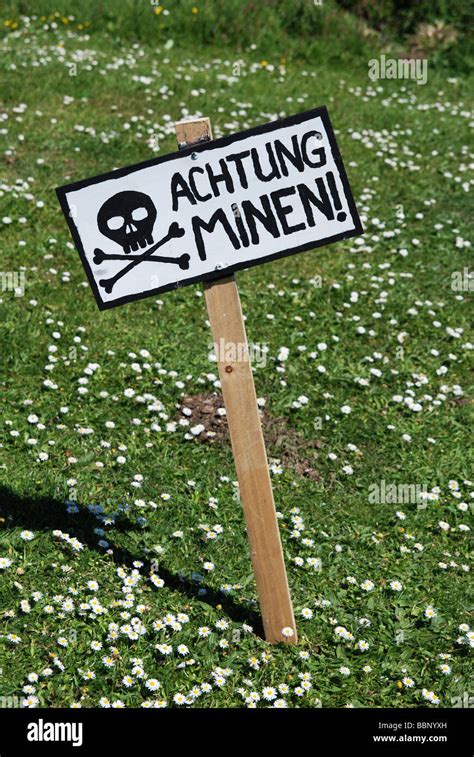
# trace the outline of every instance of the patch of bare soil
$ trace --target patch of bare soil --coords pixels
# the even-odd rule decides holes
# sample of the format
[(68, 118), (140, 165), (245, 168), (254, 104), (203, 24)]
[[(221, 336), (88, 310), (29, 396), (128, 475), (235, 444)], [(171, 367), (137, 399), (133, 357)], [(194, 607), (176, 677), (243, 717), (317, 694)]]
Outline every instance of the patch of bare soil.
[[(267, 451), (269, 458), (279, 460), (284, 468), (291, 468), (299, 475), (315, 480), (320, 480), (320, 476), (314, 466), (318, 451), (322, 445), (319, 440), (309, 441), (299, 432), (291, 428), (286, 418), (274, 417), (265, 409), (259, 409)], [(196, 438), (200, 443), (210, 444), (220, 441), (230, 441), (227, 421), (222, 394), (203, 394), (185, 396), (181, 402), (178, 420), (185, 418), (190, 422), (190, 428), (201, 424), (205, 428)]]

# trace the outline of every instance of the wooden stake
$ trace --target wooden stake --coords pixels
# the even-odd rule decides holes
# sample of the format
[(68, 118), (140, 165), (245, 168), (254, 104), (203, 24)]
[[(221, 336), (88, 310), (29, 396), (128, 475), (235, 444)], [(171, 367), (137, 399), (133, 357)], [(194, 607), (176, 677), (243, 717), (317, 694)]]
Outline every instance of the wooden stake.
[[(217, 347), (218, 365), (233, 453), (239, 484), (266, 640), (270, 642), (297, 643), (297, 635), (276, 514), (263, 435), (259, 415), (246, 335), (237, 285), (233, 276), (217, 280), (205, 286), (205, 297), (214, 343)], [(174, 123), (180, 148), (213, 138), (209, 118)], [(293, 635), (285, 636), (282, 629), (291, 629)], [(230, 354), (235, 360), (227, 359), (226, 352)]]

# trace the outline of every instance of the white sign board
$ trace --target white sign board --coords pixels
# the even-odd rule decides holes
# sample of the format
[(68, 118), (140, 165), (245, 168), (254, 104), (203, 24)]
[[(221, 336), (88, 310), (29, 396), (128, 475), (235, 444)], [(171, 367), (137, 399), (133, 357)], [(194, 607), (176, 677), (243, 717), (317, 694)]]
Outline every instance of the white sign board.
[(57, 193), (100, 309), (106, 309), (188, 284), (220, 278), (241, 269), (358, 235), (363, 231), (327, 112), (324, 107), (216, 140), (203, 142), (180, 151), (59, 188)]

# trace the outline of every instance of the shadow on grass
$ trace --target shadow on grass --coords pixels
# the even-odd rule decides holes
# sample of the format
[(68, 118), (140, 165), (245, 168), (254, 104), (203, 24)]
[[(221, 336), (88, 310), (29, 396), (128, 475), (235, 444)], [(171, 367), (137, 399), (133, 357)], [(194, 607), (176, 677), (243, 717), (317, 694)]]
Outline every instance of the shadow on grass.
[[(86, 507), (78, 505), (79, 511), (73, 514), (69, 514), (64, 503), (45, 497), (35, 498), (21, 495), (4, 486), (0, 486), (0, 517), (4, 518), (3, 528), (19, 528), (35, 531), (45, 531), (62, 530), (75, 537), (91, 550), (96, 551), (106, 559), (111, 560), (118, 566), (133, 568), (134, 560), (142, 562), (145, 575), (151, 571), (152, 562), (157, 563), (157, 559), (151, 560), (142, 555), (136, 555), (127, 547), (113, 542), (111, 532), (106, 533), (104, 537), (99, 537), (93, 530), (103, 525)], [(250, 608), (239, 604), (229, 595), (215, 590), (205, 584), (170, 571), (160, 562), (156, 571), (164, 581), (167, 588), (177, 592), (191, 599), (202, 602), (214, 608), (218, 605), (234, 622), (250, 624), (258, 636), (264, 638), (260, 615)], [(128, 533), (134, 535), (142, 533), (135, 524), (121, 516), (114, 524), (113, 528), (116, 535)], [(105, 538), (112, 553), (106, 553), (103, 547), (98, 546), (99, 538)]]

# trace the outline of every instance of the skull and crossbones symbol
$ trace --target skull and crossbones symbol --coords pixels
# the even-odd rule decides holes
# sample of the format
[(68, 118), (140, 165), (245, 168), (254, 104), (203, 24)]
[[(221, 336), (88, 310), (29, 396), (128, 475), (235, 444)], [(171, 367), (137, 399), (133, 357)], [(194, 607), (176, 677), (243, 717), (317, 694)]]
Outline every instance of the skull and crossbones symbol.
[[(107, 279), (101, 279), (98, 283), (107, 293), (111, 293), (116, 283), (124, 276), (142, 262), (156, 262), (177, 264), (183, 270), (188, 270), (190, 257), (187, 253), (177, 258), (155, 255), (155, 251), (172, 239), (183, 237), (185, 230), (176, 222), (171, 223), (167, 233), (159, 242), (154, 243), (153, 229), (157, 214), (156, 208), (150, 197), (142, 192), (132, 191), (123, 191), (109, 198), (101, 207), (97, 216), (97, 222), (99, 231), (122, 247), (124, 254), (107, 254), (97, 247), (94, 251), (94, 264), (99, 265), (106, 260), (126, 260), (130, 261), (118, 273)], [(130, 255), (131, 251), (143, 250), (147, 245), (151, 245), (138, 255)]]

